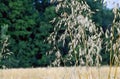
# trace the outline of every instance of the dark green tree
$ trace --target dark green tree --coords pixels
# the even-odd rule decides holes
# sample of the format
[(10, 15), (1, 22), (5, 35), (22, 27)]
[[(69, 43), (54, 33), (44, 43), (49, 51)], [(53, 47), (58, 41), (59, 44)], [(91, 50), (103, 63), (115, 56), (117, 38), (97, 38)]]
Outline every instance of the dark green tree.
[(0, 20), (0, 25), (2, 25), (6, 24), (9, 26), (8, 31), (9, 34), (11, 38), (9, 40), (10, 43), (9, 48), (13, 53), (12, 55), (7, 58), (2, 60), (2, 64), (3, 64), (7, 67), (30, 67), (35, 66), (33, 67), (40, 66), (47, 66), (49, 63), (47, 58), (50, 58), (46, 56), (46, 50), (49, 49), (50, 46), (46, 43), (44, 41), (51, 31), (53, 26), (48, 22), (51, 20), (55, 17), (55, 11), (54, 7), (51, 7), (51, 6), (46, 9), (45, 8), (45, 12), (41, 13), (35, 8), (34, 1), (32, 0), (27, 1), (25, 0), (19, 1), (21, 0), (0, 0)]

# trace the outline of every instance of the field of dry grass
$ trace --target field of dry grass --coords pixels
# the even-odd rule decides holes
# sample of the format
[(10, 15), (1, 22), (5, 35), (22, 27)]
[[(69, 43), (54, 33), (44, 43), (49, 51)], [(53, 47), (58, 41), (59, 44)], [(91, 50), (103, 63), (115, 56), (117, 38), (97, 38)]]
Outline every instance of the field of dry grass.
[[(8, 69), (0, 70), (0, 79), (108, 79), (108, 77), (109, 67), (101, 67), (99, 70), (95, 67), (85, 68), (87, 67), (75, 67), (77, 68), (73, 67), (57, 67), (55, 68), (33, 68), (21, 69), (23, 68), (19, 69)], [(113, 66), (112, 68), (111, 79), (114, 79), (115, 68)], [(120, 68), (118, 68), (117, 71), (117, 75), (116, 79), (120, 79)]]

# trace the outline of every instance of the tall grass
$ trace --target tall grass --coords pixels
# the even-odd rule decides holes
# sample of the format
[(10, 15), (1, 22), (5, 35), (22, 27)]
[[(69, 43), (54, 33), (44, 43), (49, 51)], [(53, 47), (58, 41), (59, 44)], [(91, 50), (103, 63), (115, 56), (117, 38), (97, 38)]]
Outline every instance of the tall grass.
[[(54, 27), (54, 31), (55, 32), (51, 33), (50, 37), (48, 37), (48, 40), (51, 45), (53, 45), (53, 49), (52, 49), (47, 53), (50, 54), (55, 53), (56, 57), (55, 61), (52, 64), (55, 66), (60, 66), (61, 62), (60, 63), (61, 59), (64, 63), (65, 64), (69, 62), (71, 64), (76, 66), (80, 66), (84, 65), (87, 67), (95, 65), (97, 68), (98, 66), (99, 79), (101, 79), (100, 72), (100, 65), (102, 61), (102, 58), (100, 54), (102, 47), (103, 46), (101, 46), (103, 42), (106, 44), (106, 50), (109, 54), (110, 52), (110, 67), (108, 75), (108, 79), (112, 79), (111, 72), (112, 74), (112, 66), (115, 66), (115, 71), (113, 75), (114, 79), (116, 79), (117, 75), (117, 69), (120, 63), (120, 23), (119, 19), (120, 17), (119, 8), (115, 7), (113, 10), (114, 15), (114, 19), (110, 29), (106, 29), (108, 30), (104, 33), (102, 29), (97, 27), (92, 21), (90, 18), (92, 13), (92, 12), (86, 2), (81, 0), (81, 2), (77, 2), (77, 0), (64, 0), (63, 2), (57, 5), (56, 11), (60, 16), (61, 17), (57, 17), (52, 21), (50, 22), (56, 23), (56, 26)], [(63, 59), (61, 50), (59, 46), (62, 42), (63, 47), (67, 44), (69, 50), (67, 55), (65, 59), (64, 57)], [(106, 40), (107, 41), (103, 41), (103, 38), (101, 38), (101, 35), (104, 35)], [(64, 30), (63, 33), (58, 32), (63, 29)], [(75, 58), (74, 62), (71, 62), (73, 58), (74, 60)]]
[(114, 66), (116, 67), (114, 75), (114, 79), (116, 79), (117, 71), (117, 67), (118, 67), (120, 63), (119, 64), (120, 58), (120, 21), (117, 19), (120, 18), (119, 9), (120, 8), (116, 7), (113, 9), (114, 17), (114, 19), (111, 27), (110, 30), (105, 33), (107, 40), (108, 38), (107, 43), (109, 42), (109, 44), (107, 44), (107, 51), (111, 52), (110, 53), (110, 67), (108, 77), (108, 79), (110, 79), (111, 73), (111, 67)]
[[(77, 0), (66, 0), (62, 3), (58, 4), (56, 10), (57, 13), (60, 14), (61, 17), (58, 17), (53, 20), (56, 24), (55, 28), (54, 26), (54, 31), (50, 36), (48, 39), (49, 43), (51, 43), (53, 45), (53, 49), (47, 53), (50, 54), (54, 52), (56, 53), (56, 60), (52, 63), (55, 65), (61, 64), (60, 63), (61, 58), (64, 63), (69, 62), (70, 64), (74, 64), (75, 66), (79, 65), (83, 65), (83, 64), (87, 66), (95, 64), (98, 66), (100, 65), (100, 60), (101, 62), (102, 58), (100, 54), (102, 41), (101, 36), (103, 32), (103, 31), (95, 26), (95, 25), (89, 17), (91, 17), (91, 15), (92, 11), (89, 8), (89, 7), (85, 1), (81, 1), (81, 3), (76, 1)], [(61, 50), (59, 46), (62, 42), (63, 47), (64, 46), (67, 44), (69, 50), (67, 55), (63, 60)], [(59, 33), (60, 30), (64, 29), (63, 33)], [(75, 59), (74, 62), (71, 62), (73, 58)], [(95, 58), (95, 60), (93, 60), (93, 55)], [(66, 51), (65, 53), (67, 53)], [(61, 12), (63, 13), (60, 13)]]

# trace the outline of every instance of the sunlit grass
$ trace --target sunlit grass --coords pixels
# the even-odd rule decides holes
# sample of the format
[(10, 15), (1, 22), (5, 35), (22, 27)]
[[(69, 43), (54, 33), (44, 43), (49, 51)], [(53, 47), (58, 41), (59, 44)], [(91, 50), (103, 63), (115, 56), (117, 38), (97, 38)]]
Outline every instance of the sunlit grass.
[[(54, 68), (33, 68), (21, 69), (23, 68), (19, 69), (9, 69), (1, 70), (0, 75), (0, 79), (107, 79), (108, 77), (109, 67), (101, 67), (99, 70), (100, 73), (98, 73), (98, 68), (94, 67), (88, 67), (90, 68), (82, 67), (56, 67)], [(111, 78), (109, 79), (114, 79), (114, 73), (116, 73), (115, 71), (115, 67), (112, 67), (111, 72), (112, 70), (111, 76), (110, 74)], [(120, 79), (120, 67), (118, 67), (118, 69), (116, 79)]]

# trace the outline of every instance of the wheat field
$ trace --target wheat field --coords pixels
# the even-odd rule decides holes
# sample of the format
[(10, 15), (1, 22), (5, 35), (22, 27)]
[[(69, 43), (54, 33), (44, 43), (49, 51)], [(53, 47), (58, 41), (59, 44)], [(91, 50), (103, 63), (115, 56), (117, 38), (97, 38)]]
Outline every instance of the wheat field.
[[(98, 69), (99, 68), (93, 67), (88, 67), (90, 68), (82, 67), (56, 67), (52, 68), (50, 67), (48, 68), (30, 68), (22, 69), (24, 68), (14, 69), (6, 69), (0, 70), (0, 79), (108, 79), (109, 67), (102, 67)], [(111, 78), (109, 79), (114, 79), (115, 67), (112, 67), (111, 72)], [(117, 70), (117, 74), (116, 79), (120, 79), (120, 67), (118, 67)]]

